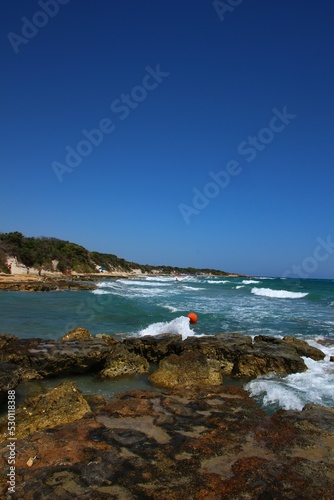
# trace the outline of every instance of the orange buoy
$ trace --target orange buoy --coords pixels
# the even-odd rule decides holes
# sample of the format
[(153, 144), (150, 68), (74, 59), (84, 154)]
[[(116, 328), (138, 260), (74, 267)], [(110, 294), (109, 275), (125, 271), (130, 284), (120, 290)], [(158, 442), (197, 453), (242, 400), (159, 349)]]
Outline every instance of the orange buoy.
[(191, 312), (186, 316), (190, 319), (190, 323), (196, 323), (198, 319), (197, 315), (193, 312)]

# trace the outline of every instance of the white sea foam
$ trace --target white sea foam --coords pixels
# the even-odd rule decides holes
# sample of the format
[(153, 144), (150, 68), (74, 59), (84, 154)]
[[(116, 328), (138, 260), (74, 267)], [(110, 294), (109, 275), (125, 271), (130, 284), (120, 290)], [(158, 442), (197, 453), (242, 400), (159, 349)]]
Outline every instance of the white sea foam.
[(95, 283), (96, 286), (100, 288), (117, 288), (119, 286), (117, 281), (102, 281), (104, 282), (99, 282)]
[(169, 283), (159, 282), (158, 284), (156, 281), (152, 282), (149, 282), (145, 280), (131, 280), (121, 279), (117, 282), (124, 284), (122, 285), (131, 286), (142, 286), (148, 287), (153, 286), (153, 287), (158, 285), (159, 287), (162, 286), (169, 286)]
[(249, 279), (251, 280), (243, 280), (242, 283), (245, 284), (256, 284), (260, 283), (260, 281)]
[(182, 340), (184, 340), (189, 336), (194, 336), (194, 331), (190, 327), (189, 317), (181, 316), (169, 322), (162, 322), (154, 323), (136, 333), (136, 335), (142, 336), (149, 335), (154, 336), (167, 333), (172, 334), (182, 334)]
[(223, 284), (230, 283), (230, 281), (228, 280), (207, 280), (207, 283), (212, 284)]
[(329, 358), (334, 352), (334, 346), (329, 348), (319, 345), (314, 342), (326, 355), (325, 361), (315, 361), (310, 358), (303, 358), (308, 369), (306, 372), (293, 374), (280, 378), (275, 374), (259, 377), (246, 385), (245, 388), (249, 391), (251, 396), (259, 398), (265, 406), (272, 405), (288, 410), (301, 410), (306, 404), (311, 403), (332, 407), (334, 406), (334, 394), (333, 390), (334, 378), (334, 369), (331, 362), (329, 362)]
[(174, 313), (175, 312), (179, 311), (179, 309), (175, 307), (168, 305), (160, 304), (158, 304), (162, 307), (169, 310), (170, 311)]
[(238, 289), (244, 288), (244, 285), (239, 285), (234, 288)]
[(274, 298), (288, 298), (295, 299), (302, 298), (308, 295), (308, 293), (297, 292), (293, 292), (284, 290), (275, 290), (268, 288), (258, 288), (254, 287), (251, 291), (254, 295), (269, 297)]
[(105, 290), (101, 289), (95, 289), (97, 290), (93, 290), (92, 293), (96, 295), (100, 295), (111, 294), (113, 293), (110, 291)]
[(184, 289), (197, 291), (205, 289), (202, 287), (196, 287), (184, 285), (183, 286)]
[(175, 277), (171, 276), (158, 276), (154, 277), (150, 276), (144, 278), (144, 281), (149, 281), (147, 282), (154, 281), (164, 281), (171, 282), (175, 281)]

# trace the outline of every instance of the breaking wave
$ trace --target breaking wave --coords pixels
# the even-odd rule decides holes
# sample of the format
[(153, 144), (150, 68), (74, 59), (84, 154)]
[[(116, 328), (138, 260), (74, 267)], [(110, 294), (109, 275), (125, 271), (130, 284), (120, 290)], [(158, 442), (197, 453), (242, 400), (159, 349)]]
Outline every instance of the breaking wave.
[(305, 297), (309, 294), (308, 293), (298, 292), (294, 292), (283, 290), (275, 290), (268, 288), (257, 288), (255, 287), (250, 291), (255, 295), (273, 298), (283, 298), (297, 299)]
[(189, 318), (185, 316), (181, 316), (169, 322), (160, 322), (154, 323), (143, 329), (137, 332), (136, 335), (141, 336), (149, 335), (154, 336), (161, 334), (178, 334), (182, 335), (182, 340), (185, 340), (187, 337), (196, 335), (195, 333), (190, 327)]

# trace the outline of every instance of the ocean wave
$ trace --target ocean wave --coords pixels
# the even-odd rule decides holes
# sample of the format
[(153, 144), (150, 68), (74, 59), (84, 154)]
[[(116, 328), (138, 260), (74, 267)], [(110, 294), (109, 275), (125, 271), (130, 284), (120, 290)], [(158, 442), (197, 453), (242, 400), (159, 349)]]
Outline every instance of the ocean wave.
[(154, 323), (136, 333), (136, 335), (143, 336), (147, 335), (154, 336), (167, 333), (172, 334), (182, 334), (182, 340), (184, 340), (189, 336), (194, 336), (194, 331), (190, 327), (189, 317), (181, 316), (169, 322), (162, 322)]
[(119, 288), (118, 281), (118, 280), (116, 281), (107, 281), (99, 282), (95, 283), (96, 286), (100, 288)]
[(269, 297), (274, 298), (286, 298), (297, 299), (302, 298), (308, 295), (308, 293), (298, 292), (294, 292), (283, 290), (275, 290), (268, 288), (258, 288), (254, 287), (251, 291), (254, 295)]
[(160, 281), (158, 282), (162, 281), (171, 282), (175, 281), (175, 277), (171, 276), (160, 276), (152, 277), (154, 276), (150, 276), (143, 278), (143, 280), (148, 282), (153, 281), (153, 282)]
[(245, 284), (257, 284), (261, 282), (256, 280), (251, 280), (251, 279), (249, 280), (243, 280), (242, 283)]
[(198, 290), (203, 290), (206, 288), (200, 287), (195, 287), (191, 286), (183, 285), (183, 288), (189, 290), (200, 291)]
[(92, 293), (95, 295), (102, 295), (109, 294), (109, 295), (113, 293), (110, 291), (105, 290), (101, 289), (97, 289), (92, 291)]
[(230, 281), (228, 280), (207, 280), (207, 283), (212, 284), (223, 284), (230, 283)]
[(330, 362), (326, 361), (315, 361), (310, 358), (303, 358), (308, 368), (307, 372), (292, 374), (280, 379), (274, 374), (259, 377), (246, 385), (245, 389), (249, 391), (251, 396), (260, 400), (263, 405), (276, 408), (280, 407), (286, 410), (302, 410), (306, 403), (311, 403), (332, 407), (334, 404), (334, 395), (333, 391), (334, 375)]
[(170, 311), (174, 313), (180, 310), (180, 309), (177, 308), (173, 306), (161, 304), (158, 304), (162, 307), (169, 310)]
[(243, 285), (239, 285), (234, 288), (239, 289), (246, 287)]
[(159, 287), (164, 286), (170, 286), (170, 283), (153, 281), (154, 282), (148, 282), (145, 280), (131, 280), (121, 279), (117, 281), (120, 283), (121, 283), (126, 286), (130, 286), (153, 287), (158, 285)]

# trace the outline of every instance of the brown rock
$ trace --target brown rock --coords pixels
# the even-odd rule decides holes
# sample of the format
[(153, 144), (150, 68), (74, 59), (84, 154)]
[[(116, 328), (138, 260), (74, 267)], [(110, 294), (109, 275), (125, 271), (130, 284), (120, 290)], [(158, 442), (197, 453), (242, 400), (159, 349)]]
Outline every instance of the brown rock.
[(325, 358), (325, 354), (320, 350), (316, 348), (311, 346), (305, 341), (289, 336), (283, 337), (283, 341), (294, 347), (299, 355), (311, 358), (317, 361), (322, 360)]
[[(27, 399), (16, 410), (15, 421), (16, 425), (15, 438), (22, 438), (42, 429), (49, 429), (59, 425), (69, 423), (81, 418), (91, 410), (86, 400), (81, 394), (73, 382), (68, 381), (61, 384), (47, 393)], [(0, 442), (5, 439), (7, 434), (8, 420), (6, 415), (0, 421)]]
[(163, 359), (159, 365), (159, 369), (150, 376), (150, 380), (156, 385), (167, 388), (178, 387), (182, 387), (187, 388), (195, 386), (199, 386), (218, 385), (222, 383), (222, 375), (219, 361), (214, 359), (206, 358), (201, 352), (186, 351), (178, 356), (173, 354)]
[(79, 340), (57, 341), (37, 339), (14, 339), (6, 343), (6, 346), (0, 349), (0, 362), (13, 363), (21, 366), (33, 368), (43, 377), (61, 375), (67, 375), (75, 373), (84, 373), (90, 371), (97, 372), (102, 368), (105, 361), (109, 354), (113, 350), (113, 346), (101, 339), (92, 338), (92, 339)]
[(102, 333), (103, 334), (96, 334), (96, 338), (104, 340), (108, 345), (114, 346), (118, 344), (121, 344), (121, 341), (112, 336), (111, 335)]
[[(120, 394), (111, 399), (95, 414), (89, 413), (83, 419), (57, 426), (50, 430), (41, 430), (25, 438), (16, 440), (16, 497), (28, 500), (40, 498), (69, 499), (73, 498), (92, 499), (114, 498), (123, 499), (186, 500), (241, 499), (272, 500), (276, 499), (305, 500), (332, 500), (334, 474), (333, 409), (310, 405), (301, 412), (281, 411), (271, 417), (267, 416), (241, 388), (218, 386), (201, 388), (164, 391), (160, 392), (134, 391)], [(8, 449), (5, 442), (0, 452), (4, 462), (0, 483), (0, 497), (5, 499), (8, 486), (6, 482)]]
[(8, 344), (16, 340), (17, 342), (18, 338), (18, 337), (14, 335), (8, 334), (0, 334), (0, 349), (1, 349), (5, 348)]
[(290, 352), (285, 351), (283, 352), (277, 349), (271, 349), (273, 350), (259, 348), (248, 352), (241, 354), (234, 364), (232, 375), (240, 378), (241, 377), (254, 378), (258, 376), (275, 372), (279, 375), (283, 376), (292, 373), (304, 372), (308, 369), (302, 358), (297, 355), (294, 351)]
[(7, 391), (15, 389), (21, 382), (36, 379), (41, 379), (42, 377), (34, 370), (29, 368), (23, 367), (10, 363), (4, 363), (0, 362), (0, 401), (4, 400), (7, 396)]
[(103, 370), (99, 374), (99, 378), (113, 378), (124, 375), (131, 375), (139, 373), (145, 373), (149, 371), (149, 364), (147, 360), (142, 356), (129, 351), (125, 345), (120, 344), (115, 347), (113, 351), (108, 357), (106, 361)]
[(252, 348), (252, 338), (248, 336), (238, 333), (231, 334), (219, 334), (216, 336), (209, 336), (197, 338), (195, 337), (188, 337), (184, 342), (178, 341), (174, 349), (177, 354), (186, 351), (191, 351), (200, 352), (208, 358), (219, 360), (223, 375), (230, 376), (233, 372), (234, 365), (236, 360), (240, 354)]
[(292, 373), (303, 372), (307, 370), (304, 360), (300, 356), (294, 346), (290, 343), (278, 338), (269, 336), (264, 336), (260, 335), (255, 337), (252, 349), (246, 349), (237, 359), (233, 371), (233, 375), (240, 377), (255, 377), (273, 372), (283, 376)]
[(87, 329), (80, 327), (76, 327), (69, 331), (68, 333), (61, 337), (60, 341), (64, 341), (81, 340), (92, 339), (94, 338)]
[(124, 343), (129, 350), (141, 355), (145, 357), (150, 362), (157, 363), (165, 357), (176, 352), (176, 344), (182, 341), (182, 336), (178, 334), (162, 334), (155, 336), (146, 336), (137, 338), (133, 337), (124, 339)]

